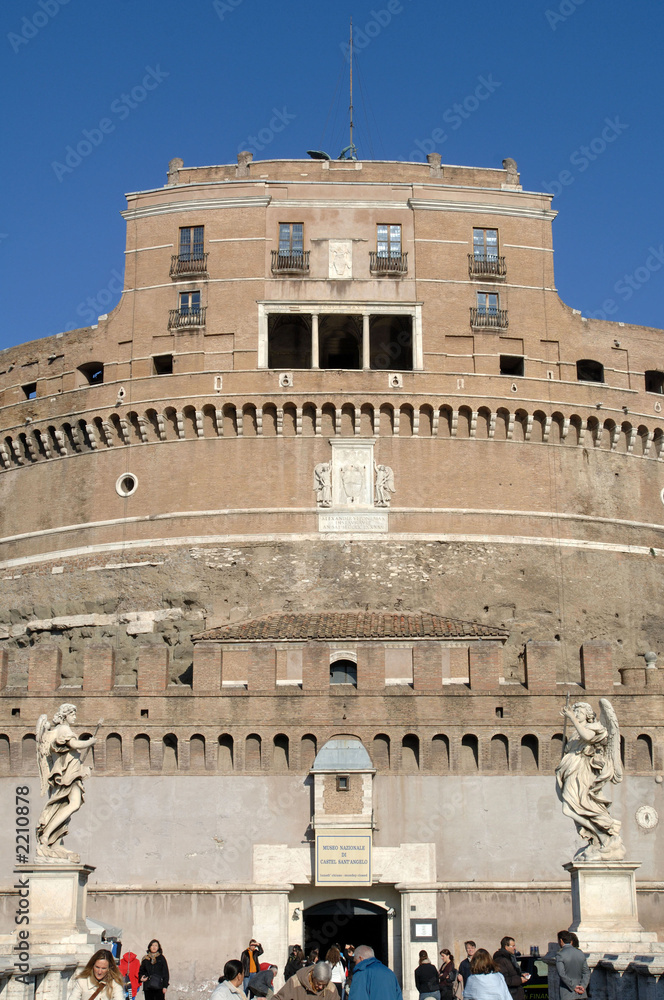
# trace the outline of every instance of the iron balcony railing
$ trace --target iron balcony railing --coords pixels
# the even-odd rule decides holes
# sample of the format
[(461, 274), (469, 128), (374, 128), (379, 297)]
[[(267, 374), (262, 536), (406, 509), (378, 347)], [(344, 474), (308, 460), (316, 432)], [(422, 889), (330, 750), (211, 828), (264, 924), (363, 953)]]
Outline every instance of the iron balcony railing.
[(488, 328), (503, 329), (508, 327), (508, 314), (506, 309), (489, 309), (478, 307), (470, 307), (470, 318), (471, 326), (475, 328)]
[(196, 309), (189, 308), (185, 309), (173, 309), (169, 311), (169, 318), (168, 329), (177, 329), (189, 327), (205, 327), (206, 307), (201, 307)]
[(170, 276), (175, 277), (201, 275), (207, 275), (207, 267), (208, 253), (202, 253), (195, 256), (193, 254), (179, 255), (172, 255), (171, 262)]
[(506, 270), (505, 257), (501, 256), (482, 255), (468, 254), (468, 258), (469, 272), (470, 276), (506, 277)]
[(402, 275), (407, 273), (407, 253), (397, 254), (388, 254), (376, 251), (370, 251), (370, 273), (380, 275)]
[(305, 274), (309, 272), (309, 261), (310, 251), (305, 251), (292, 253), (286, 253), (274, 249), (271, 253), (271, 268), (273, 273), (300, 274)]

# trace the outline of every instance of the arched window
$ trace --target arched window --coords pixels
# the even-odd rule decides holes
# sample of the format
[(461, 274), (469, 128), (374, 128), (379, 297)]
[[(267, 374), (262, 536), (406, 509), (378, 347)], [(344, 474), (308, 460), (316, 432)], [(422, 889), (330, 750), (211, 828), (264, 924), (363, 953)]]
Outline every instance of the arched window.
[(419, 770), (420, 760), (420, 754), (419, 739), (417, 735), (413, 734), (406, 734), (402, 740), (402, 770), (408, 773), (413, 773)]
[(652, 770), (653, 764), (652, 741), (651, 737), (646, 734), (642, 734), (637, 737), (635, 745), (634, 768), (637, 771), (648, 771)]
[(532, 773), (537, 771), (539, 766), (539, 742), (536, 736), (528, 733), (521, 738), (521, 764), (524, 771)]
[(310, 770), (313, 765), (317, 751), (317, 741), (315, 735), (311, 734), (306, 734), (302, 736), (300, 743), (300, 765), (302, 770)]
[(190, 740), (190, 771), (205, 771), (205, 736), (198, 734), (194, 734)]
[(372, 760), (377, 771), (388, 771), (390, 767), (390, 739), (388, 735), (384, 734), (378, 734), (373, 738)]
[(467, 734), (462, 737), (460, 759), (460, 770), (467, 773), (478, 770), (479, 757), (478, 746), (478, 737), (472, 734)]
[(260, 770), (261, 766), (261, 737), (257, 734), (251, 734), (246, 737), (245, 744), (245, 770)]
[(116, 733), (111, 733), (106, 738), (106, 770), (109, 772), (117, 772), (122, 770), (122, 739), (120, 735)]
[(218, 738), (217, 757), (217, 769), (221, 772), (229, 772), (233, 770), (233, 739), (231, 735), (227, 734), (223, 734)]
[(147, 772), (150, 768), (150, 739), (148, 735), (144, 734), (138, 734), (134, 739), (133, 746), (134, 768), (134, 772)]
[(490, 743), (490, 766), (492, 770), (499, 771), (506, 771), (509, 765), (509, 746), (507, 737), (501, 734), (497, 734), (492, 737)]
[(278, 734), (274, 736), (273, 745), (273, 769), (277, 771), (286, 771), (289, 767), (289, 738), (284, 734)]
[(163, 757), (162, 770), (169, 771), (177, 770), (178, 766), (178, 738), (173, 734), (166, 734), (163, 738)]
[(431, 770), (436, 773), (446, 773), (449, 769), (449, 740), (447, 736), (443, 734), (437, 734), (433, 736), (431, 744)]
[(348, 659), (339, 659), (331, 663), (330, 668), (330, 684), (340, 684), (345, 683), (357, 686), (357, 667), (355, 663)]

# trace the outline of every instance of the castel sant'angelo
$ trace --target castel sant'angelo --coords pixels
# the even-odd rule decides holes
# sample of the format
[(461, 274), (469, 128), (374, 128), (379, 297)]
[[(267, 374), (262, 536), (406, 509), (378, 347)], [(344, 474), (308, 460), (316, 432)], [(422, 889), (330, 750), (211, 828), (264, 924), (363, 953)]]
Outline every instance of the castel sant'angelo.
[[(116, 308), (93, 325), (0, 352), (0, 773), (8, 804), (18, 783), (30, 786), (33, 817), (41, 810), (35, 758), (35, 720), (72, 701), (78, 707), (77, 733), (90, 734), (102, 716), (84, 808), (72, 822), (67, 844), (96, 869), (88, 884), (91, 915), (122, 928), (124, 946), (140, 954), (153, 935), (162, 940), (175, 985), (214, 980), (254, 935), (281, 969), (289, 943), (364, 937), (410, 986), (419, 948), (460, 947), (469, 936), (493, 951), (504, 933), (544, 951), (558, 928), (571, 923), (569, 877), (562, 867), (580, 846), (572, 824), (560, 811), (553, 774), (562, 752), (564, 703), (610, 698), (619, 720), (625, 779), (612, 793), (629, 859), (642, 863), (637, 876), (640, 919), (648, 930), (664, 932), (659, 892), (664, 875), (661, 835), (664, 697), (662, 583), (664, 552), (664, 332), (586, 318), (560, 301), (554, 281), (551, 195), (524, 190), (513, 159), (496, 169), (446, 166), (432, 153), (426, 163), (331, 160), (254, 161), (246, 152), (233, 165), (190, 167), (172, 159), (166, 185), (128, 195), (125, 286)], [(372, 842), (371, 868), (337, 881), (312, 859), (315, 836), (340, 830)], [(2, 884), (7, 913), (14, 912), (9, 873)]]

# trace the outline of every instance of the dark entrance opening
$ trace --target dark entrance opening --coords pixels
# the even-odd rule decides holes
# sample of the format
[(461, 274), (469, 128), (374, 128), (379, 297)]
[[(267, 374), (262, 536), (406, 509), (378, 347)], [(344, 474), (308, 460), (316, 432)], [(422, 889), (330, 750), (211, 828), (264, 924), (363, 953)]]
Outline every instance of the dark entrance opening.
[(328, 948), (333, 944), (338, 944), (343, 949), (346, 944), (352, 944), (356, 947), (362, 944), (371, 946), (379, 960), (387, 964), (388, 960), (387, 919), (387, 912), (384, 908), (366, 901), (345, 898), (330, 900), (310, 907), (303, 912), (305, 934), (304, 949), (307, 956), (313, 948), (319, 948), (319, 958), (324, 961)]

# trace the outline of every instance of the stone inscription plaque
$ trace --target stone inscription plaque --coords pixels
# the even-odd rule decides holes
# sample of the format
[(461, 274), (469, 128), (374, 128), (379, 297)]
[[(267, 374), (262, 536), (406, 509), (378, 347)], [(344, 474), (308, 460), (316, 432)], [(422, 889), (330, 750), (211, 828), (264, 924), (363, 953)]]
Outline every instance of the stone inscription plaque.
[(372, 885), (372, 835), (370, 831), (345, 830), (331, 830), (316, 834), (316, 856), (315, 881), (316, 885)]
[(378, 512), (352, 513), (341, 512), (337, 513), (319, 513), (319, 531), (324, 532), (388, 532), (388, 513)]

